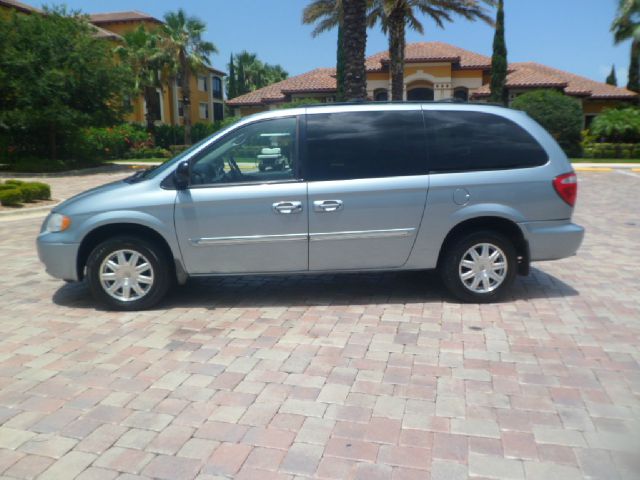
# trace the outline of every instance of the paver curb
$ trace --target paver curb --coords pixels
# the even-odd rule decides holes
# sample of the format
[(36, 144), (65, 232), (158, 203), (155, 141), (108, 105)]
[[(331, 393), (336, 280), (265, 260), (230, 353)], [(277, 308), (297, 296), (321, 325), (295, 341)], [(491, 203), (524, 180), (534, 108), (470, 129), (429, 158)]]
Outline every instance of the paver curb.
[(111, 164), (103, 166), (92, 168), (72, 170), (60, 172), (42, 173), (12, 172), (0, 171), (0, 178), (54, 178), (70, 176), (86, 176), (104, 173), (115, 173), (124, 172), (130, 170), (130, 166), (117, 164)]
[(65, 200), (63, 199), (54, 204), (44, 206), (23, 208), (19, 210), (0, 211), (0, 221), (18, 218), (32, 216), (40, 213), (47, 212), (64, 202)]
[(602, 170), (603, 169), (635, 169), (640, 168), (640, 163), (608, 163), (586, 162), (572, 162), (574, 169), (594, 168)]

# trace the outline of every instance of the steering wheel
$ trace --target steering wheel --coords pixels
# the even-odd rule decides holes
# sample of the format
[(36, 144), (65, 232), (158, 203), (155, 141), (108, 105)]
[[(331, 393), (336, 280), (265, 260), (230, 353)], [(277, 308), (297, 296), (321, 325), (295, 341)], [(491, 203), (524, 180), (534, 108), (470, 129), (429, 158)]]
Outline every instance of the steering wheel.
[(233, 176), (237, 179), (241, 178), (243, 175), (239, 167), (232, 154), (229, 154), (228, 160), (231, 168), (231, 172), (233, 172)]

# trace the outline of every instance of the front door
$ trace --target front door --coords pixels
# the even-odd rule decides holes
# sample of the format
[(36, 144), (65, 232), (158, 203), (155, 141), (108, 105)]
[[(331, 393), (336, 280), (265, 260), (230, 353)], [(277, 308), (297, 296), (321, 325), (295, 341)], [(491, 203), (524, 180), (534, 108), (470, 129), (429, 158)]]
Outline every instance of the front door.
[(339, 270), (389, 268), (401, 267), (407, 260), (414, 244), (426, 203), (429, 178), (427, 172), (422, 115), (419, 106), (395, 105), (376, 108), (371, 106), (364, 111), (337, 111), (333, 113), (314, 113), (310, 110), (307, 115), (307, 157), (309, 172), (309, 270)]
[(297, 121), (296, 117), (285, 117), (252, 123), (234, 130), (207, 149), (191, 162), (191, 187), (178, 192), (175, 210), (176, 230), (185, 266), (189, 274), (283, 272), (306, 271), (308, 266), (307, 184), (299, 180)]

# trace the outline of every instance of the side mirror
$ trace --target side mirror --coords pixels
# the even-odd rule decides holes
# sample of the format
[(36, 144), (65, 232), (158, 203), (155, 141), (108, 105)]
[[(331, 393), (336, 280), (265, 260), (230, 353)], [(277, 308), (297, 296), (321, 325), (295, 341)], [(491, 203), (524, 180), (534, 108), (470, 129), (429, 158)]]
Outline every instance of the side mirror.
[(178, 165), (174, 173), (174, 182), (177, 189), (182, 190), (187, 188), (189, 184), (190, 178), (190, 167), (188, 161), (181, 161)]

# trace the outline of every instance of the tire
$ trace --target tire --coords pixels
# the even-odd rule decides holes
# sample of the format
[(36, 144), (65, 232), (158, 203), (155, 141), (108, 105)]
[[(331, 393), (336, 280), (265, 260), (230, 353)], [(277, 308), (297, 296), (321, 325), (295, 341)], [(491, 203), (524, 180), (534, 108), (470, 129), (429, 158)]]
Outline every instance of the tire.
[(517, 271), (517, 255), (516, 250), (512, 242), (502, 234), (492, 231), (477, 231), (457, 238), (446, 249), (440, 263), (439, 270), (444, 284), (452, 295), (463, 302), (472, 303), (488, 303), (500, 300), (509, 289), (515, 278)]
[[(172, 283), (173, 275), (164, 251), (155, 244), (142, 238), (131, 236), (119, 236), (108, 239), (96, 246), (89, 256), (87, 262), (87, 277), (89, 288), (93, 297), (109, 309), (127, 311), (143, 310), (152, 307), (162, 299)], [(112, 287), (112, 293), (108, 292), (108, 287)]]

